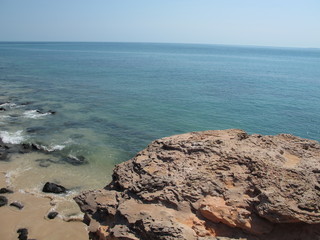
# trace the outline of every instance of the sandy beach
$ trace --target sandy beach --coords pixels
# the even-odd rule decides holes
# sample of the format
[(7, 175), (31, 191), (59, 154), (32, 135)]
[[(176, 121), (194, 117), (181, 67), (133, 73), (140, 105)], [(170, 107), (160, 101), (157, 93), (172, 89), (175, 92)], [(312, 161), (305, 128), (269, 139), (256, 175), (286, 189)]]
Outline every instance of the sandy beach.
[[(19, 181), (15, 182), (10, 174), (16, 167), (16, 161), (10, 162), (6, 162), (0, 161), (0, 188), (6, 188), (12, 190), (13, 193), (0, 194), (8, 199), (8, 204), (4, 206), (0, 207), (0, 240), (9, 240), (18, 239), (19, 234), (17, 233), (17, 229), (24, 228), (28, 229), (28, 239), (44, 239), (49, 240), (72, 239), (83, 240), (88, 239), (86, 227), (82, 222), (82, 218), (79, 210), (76, 204), (67, 198), (64, 201), (62, 196), (57, 198), (54, 194), (37, 194), (26, 191), (14, 183), (19, 183), (28, 182), (28, 175), (22, 175), (24, 179), (20, 177)], [(50, 211), (58, 211), (58, 216), (53, 219), (49, 219), (47, 216)], [(18, 202), (22, 204), (24, 208), (20, 209), (9, 204), (13, 202)], [(79, 215), (75, 215), (78, 210)]]

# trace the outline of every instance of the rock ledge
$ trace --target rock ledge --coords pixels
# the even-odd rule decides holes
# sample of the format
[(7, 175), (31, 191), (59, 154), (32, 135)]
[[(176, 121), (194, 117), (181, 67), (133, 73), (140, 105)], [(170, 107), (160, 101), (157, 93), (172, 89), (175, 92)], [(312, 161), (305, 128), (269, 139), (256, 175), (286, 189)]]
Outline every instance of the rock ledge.
[(320, 144), (316, 141), (308, 140), (285, 134), (274, 136), (250, 135), (241, 130), (232, 129), (230, 130), (195, 132), (163, 138), (155, 141), (129, 161), (117, 165), (114, 170), (112, 182), (103, 189), (85, 192), (75, 198), (85, 215), (85, 221), (89, 226), (91, 239), (144, 239), (189, 239), (246, 239), (251, 240), (290, 239), (320, 239)]

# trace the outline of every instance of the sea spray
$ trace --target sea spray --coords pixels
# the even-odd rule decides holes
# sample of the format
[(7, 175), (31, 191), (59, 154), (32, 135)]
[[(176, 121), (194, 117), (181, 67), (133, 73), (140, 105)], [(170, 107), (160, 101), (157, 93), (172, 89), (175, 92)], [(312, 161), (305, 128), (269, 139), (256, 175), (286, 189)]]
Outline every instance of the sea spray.
[(23, 114), (25, 118), (35, 119), (39, 119), (44, 117), (45, 116), (52, 114), (50, 113), (40, 113), (36, 110), (27, 110), (29, 111), (25, 111)]
[(23, 131), (21, 130), (14, 132), (0, 131), (0, 137), (4, 143), (14, 144), (18, 144), (26, 140), (26, 138), (23, 134)]

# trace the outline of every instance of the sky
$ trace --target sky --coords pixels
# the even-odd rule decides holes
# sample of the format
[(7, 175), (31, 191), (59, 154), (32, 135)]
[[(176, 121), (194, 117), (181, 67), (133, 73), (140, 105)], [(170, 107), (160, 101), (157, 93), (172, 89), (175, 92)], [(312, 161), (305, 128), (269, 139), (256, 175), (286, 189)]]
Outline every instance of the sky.
[(320, 0), (157, 0), (24, 0), (0, 0), (0, 41), (76, 41), (123, 42), (192, 43), (270, 46), (320, 48)]

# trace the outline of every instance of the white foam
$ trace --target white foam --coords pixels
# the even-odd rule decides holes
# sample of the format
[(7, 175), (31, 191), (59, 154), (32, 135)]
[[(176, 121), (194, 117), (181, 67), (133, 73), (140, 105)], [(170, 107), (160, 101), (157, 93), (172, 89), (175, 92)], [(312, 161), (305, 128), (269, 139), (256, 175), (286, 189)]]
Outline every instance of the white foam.
[(18, 144), (25, 140), (26, 139), (24, 135), (22, 130), (14, 132), (0, 131), (0, 137), (4, 143), (14, 144)]
[(10, 118), (10, 116), (8, 115), (2, 115), (1, 117), (0, 115), (0, 119), (4, 120), (5, 119)]
[(39, 119), (44, 117), (45, 116), (50, 115), (50, 113), (40, 113), (36, 111), (38, 110), (27, 110), (29, 111), (25, 111), (23, 114), (25, 118), (35, 119)]
[(55, 144), (57, 145), (51, 144), (48, 146), (41, 145), (40, 148), (41, 148), (49, 152), (57, 151), (58, 149), (58, 151), (63, 150), (66, 146), (67, 145), (71, 143), (73, 143), (75, 142), (71, 139), (69, 139), (65, 141), (64, 140), (63, 144)]
[(51, 145), (48, 147), (41, 145), (41, 148), (49, 152), (52, 152), (57, 150), (61, 150), (65, 148), (65, 146), (63, 145)]
[(18, 105), (14, 103), (8, 103), (10, 102), (6, 103), (0, 104), (0, 107), (6, 107), (13, 108), (17, 108), (18, 106)]
[(63, 143), (66, 144), (74, 143), (74, 140), (70, 138)]

